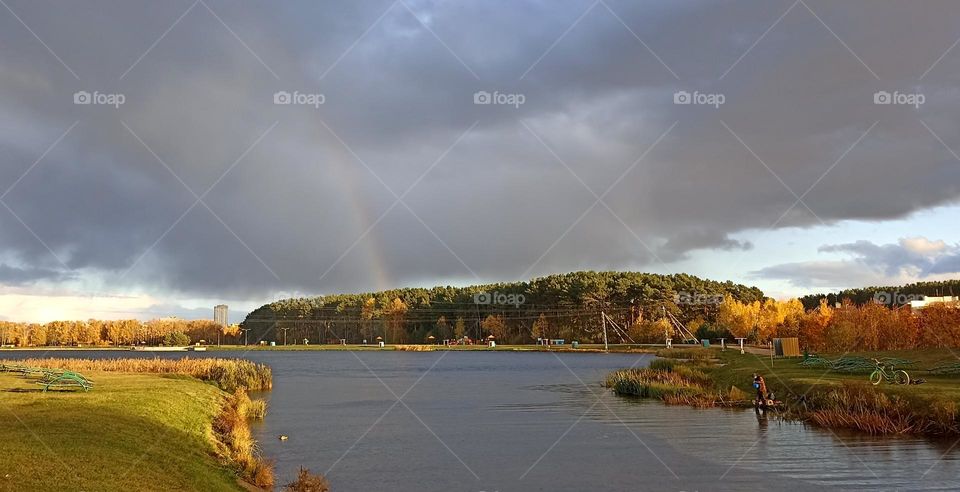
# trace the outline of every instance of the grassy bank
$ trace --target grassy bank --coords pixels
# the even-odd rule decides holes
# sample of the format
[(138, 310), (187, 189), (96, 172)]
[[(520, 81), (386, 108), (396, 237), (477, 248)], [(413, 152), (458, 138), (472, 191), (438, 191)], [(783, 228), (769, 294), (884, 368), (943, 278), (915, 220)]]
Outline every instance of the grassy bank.
[[(108, 491), (147, 490), (194, 490), (229, 491), (244, 490), (237, 476), (266, 485), (272, 484), (272, 471), (268, 464), (256, 459), (247, 421), (262, 415), (265, 409), (262, 404), (251, 402), (244, 391), (228, 393), (209, 383), (183, 373), (150, 373), (145, 365), (140, 373), (123, 372), (116, 366), (81, 365), (92, 361), (72, 361), (74, 368), (95, 381), (97, 386), (89, 392), (57, 391), (42, 393), (34, 380), (10, 372), (0, 373), (0, 465), (0, 490), (89, 490)], [(43, 359), (28, 362), (36, 367), (56, 367), (62, 361)], [(215, 383), (235, 381), (227, 377)]]
[(166, 374), (176, 374), (189, 376), (218, 385), (221, 389), (231, 392), (241, 387), (252, 391), (269, 390), (272, 386), (272, 372), (268, 366), (244, 360), (207, 358), (195, 358), (183, 357), (179, 359), (142, 358), (88, 359), (53, 358), (37, 359), (27, 359), (10, 363), (33, 367), (57, 368), (81, 372), (95, 371)]
[(620, 394), (660, 399), (668, 403), (702, 406), (752, 406), (752, 373), (761, 373), (765, 378), (768, 386), (783, 403), (783, 416), (827, 427), (852, 429), (874, 434), (911, 434), (936, 436), (960, 434), (960, 376), (934, 373), (930, 371), (946, 362), (956, 362), (956, 358), (947, 350), (918, 350), (847, 354), (846, 357), (909, 359), (915, 363), (904, 367), (914, 379), (920, 378), (926, 381), (919, 385), (868, 384), (867, 371), (849, 372), (802, 364), (802, 359), (775, 359), (772, 363), (768, 357), (727, 350), (676, 349), (670, 353), (660, 353), (674, 358), (655, 361), (650, 368), (616, 371), (608, 376), (606, 385)]

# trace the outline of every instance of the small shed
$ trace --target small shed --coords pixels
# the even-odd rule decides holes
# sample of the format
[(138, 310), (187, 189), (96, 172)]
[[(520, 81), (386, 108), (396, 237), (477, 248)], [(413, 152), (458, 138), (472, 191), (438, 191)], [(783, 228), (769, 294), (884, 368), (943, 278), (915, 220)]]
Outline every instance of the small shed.
[(774, 352), (775, 356), (792, 357), (797, 357), (801, 356), (798, 338), (794, 337), (790, 338), (773, 338)]

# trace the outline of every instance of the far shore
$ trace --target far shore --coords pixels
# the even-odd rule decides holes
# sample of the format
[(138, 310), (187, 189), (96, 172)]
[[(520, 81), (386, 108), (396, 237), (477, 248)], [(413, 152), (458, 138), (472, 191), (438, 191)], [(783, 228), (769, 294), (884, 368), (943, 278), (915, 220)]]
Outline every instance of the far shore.
[[(601, 344), (579, 344), (575, 349), (571, 344), (546, 346), (533, 344), (517, 345), (497, 345), (493, 347), (484, 344), (468, 345), (404, 344), (388, 344), (381, 347), (374, 344), (348, 344), (344, 345), (332, 344), (318, 345), (209, 345), (201, 346), (207, 351), (335, 351), (471, 351), (526, 352), (601, 353), (653, 353), (666, 347), (664, 344), (610, 344), (607, 349)], [(5, 352), (68, 351), (104, 351), (131, 352), (131, 346), (87, 346), (79, 347), (57, 346), (44, 346), (42, 347), (5, 347), (0, 350), (0, 354)], [(185, 347), (183, 352), (188, 352), (192, 347)], [(150, 353), (149, 349), (137, 352)], [(169, 352), (178, 353), (174, 350)]]

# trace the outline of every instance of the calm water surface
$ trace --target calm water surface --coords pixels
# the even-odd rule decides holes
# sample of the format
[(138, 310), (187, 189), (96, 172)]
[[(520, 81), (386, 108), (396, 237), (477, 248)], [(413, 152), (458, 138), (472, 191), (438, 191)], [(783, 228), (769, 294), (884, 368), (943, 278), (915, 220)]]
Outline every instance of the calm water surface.
[[(748, 411), (677, 407), (617, 397), (598, 387), (605, 374), (612, 369), (648, 364), (650, 355), (477, 352), (224, 352), (188, 355), (194, 357), (241, 357), (268, 364), (273, 368), (274, 390), (263, 394), (270, 404), (266, 421), (255, 429), (264, 454), (276, 460), (279, 484), (291, 480), (300, 465), (325, 473), (336, 492), (353, 491), (676, 490), (806, 490), (810, 489), (877, 490), (960, 490), (960, 446), (950, 449), (955, 441), (869, 437), (785, 423)], [(97, 357), (142, 356), (181, 357), (185, 354), (142, 354), (110, 352), (50, 352), (50, 356)], [(6, 358), (31, 356), (21, 352), (2, 354)]]

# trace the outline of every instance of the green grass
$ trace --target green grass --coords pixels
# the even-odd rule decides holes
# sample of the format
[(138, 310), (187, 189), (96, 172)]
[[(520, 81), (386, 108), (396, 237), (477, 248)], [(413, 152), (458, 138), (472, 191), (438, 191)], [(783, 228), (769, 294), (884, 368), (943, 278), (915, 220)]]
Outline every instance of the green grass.
[(219, 463), (211, 439), (211, 423), (221, 406), (224, 393), (215, 386), (185, 376), (115, 373), (93, 371), (83, 373), (97, 383), (91, 392), (40, 392), (32, 381), (10, 373), (0, 374), (0, 490), (32, 491), (37, 490), (157, 491), (180, 490), (230, 491), (241, 490), (233, 470)]
[[(709, 370), (717, 386), (725, 388), (735, 386), (752, 394), (752, 374), (756, 372), (763, 375), (768, 385), (781, 392), (803, 394), (814, 386), (840, 386), (846, 382), (866, 382), (869, 374), (855, 374), (834, 372), (821, 367), (807, 367), (800, 364), (803, 358), (775, 358), (772, 363), (768, 356), (749, 354), (740, 355), (738, 350), (729, 349), (724, 352), (713, 350), (714, 354), (719, 357), (721, 365)], [(912, 379), (921, 378), (925, 380), (925, 384), (904, 386), (882, 383), (876, 387), (885, 393), (912, 398), (932, 398), (960, 402), (960, 378), (955, 376), (929, 374), (926, 370), (934, 367), (943, 361), (960, 362), (948, 349), (921, 349), (915, 350), (869, 352), (853, 352), (845, 355), (872, 358), (886, 357), (913, 360), (915, 364), (896, 368), (906, 370)], [(844, 354), (819, 354), (826, 358), (835, 359)]]

